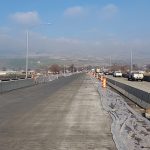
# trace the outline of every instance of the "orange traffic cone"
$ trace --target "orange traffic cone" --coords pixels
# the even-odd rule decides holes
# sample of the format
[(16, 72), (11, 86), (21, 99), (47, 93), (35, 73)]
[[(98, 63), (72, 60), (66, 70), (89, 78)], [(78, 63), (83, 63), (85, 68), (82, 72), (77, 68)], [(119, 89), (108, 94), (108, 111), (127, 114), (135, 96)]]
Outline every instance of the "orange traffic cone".
[(106, 77), (103, 77), (102, 83), (102, 87), (106, 88)]

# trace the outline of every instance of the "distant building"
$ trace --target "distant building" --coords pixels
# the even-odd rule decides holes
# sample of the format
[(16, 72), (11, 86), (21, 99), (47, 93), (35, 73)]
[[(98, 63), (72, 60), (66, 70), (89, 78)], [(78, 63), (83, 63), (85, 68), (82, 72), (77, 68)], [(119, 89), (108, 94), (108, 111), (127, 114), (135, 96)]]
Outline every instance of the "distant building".
[(0, 75), (6, 75), (8, 73), (5, 71), (0, 71)]

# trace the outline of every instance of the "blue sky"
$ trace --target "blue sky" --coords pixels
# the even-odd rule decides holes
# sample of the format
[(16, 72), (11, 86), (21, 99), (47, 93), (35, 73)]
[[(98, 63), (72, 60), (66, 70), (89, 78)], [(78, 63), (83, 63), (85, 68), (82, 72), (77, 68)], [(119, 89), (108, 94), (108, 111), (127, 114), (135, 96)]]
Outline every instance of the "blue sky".
[[(116, 57), (118, 53), (122, 55), (131, 49), (134, 49), (139, 55), (141, 54), (144, 56), (150, 55), (149, 51), (150, 45), (150, 10), (149, 8), (150, 4), (150, 0), (81, 0), (27, 0), (23, 1), (17, 0), (9, 1), (11, 0), (1, 0), (0, 9), (1, 13), (0, 14), (0, 51), (5, 52), (3, 51), (22, 52), (25, 50), (25, 29), (29, 27), (30, 33), (30, 49), (32, 49), (32, 54), (36, 52), (51, 53), (60, 52), (73, 53), (73, 51), (85, 53), (89, 53), (89, 55), (99, 55), (103, 52), (107, 56), (111, 53)], [(51, 22), (51, 25), (41, 25), (48, 22)], [(33, 25), (37, 27), (32, 28)]]

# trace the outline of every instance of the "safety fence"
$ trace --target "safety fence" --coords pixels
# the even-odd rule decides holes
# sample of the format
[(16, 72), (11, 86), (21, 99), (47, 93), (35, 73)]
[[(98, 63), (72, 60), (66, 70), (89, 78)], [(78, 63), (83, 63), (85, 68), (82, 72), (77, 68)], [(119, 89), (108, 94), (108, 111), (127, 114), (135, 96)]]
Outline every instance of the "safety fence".
[[(60, 78), (63, 77), (65, 77), (73, 75), (73, 73), (65, 73), (67, 74), (63, 74), (49, 75), (44, 75), (38, 76), (34, 78), (36, 84), (49, 82)], [(74, 74), (75, 74), (75, 73), (74, 72)]]

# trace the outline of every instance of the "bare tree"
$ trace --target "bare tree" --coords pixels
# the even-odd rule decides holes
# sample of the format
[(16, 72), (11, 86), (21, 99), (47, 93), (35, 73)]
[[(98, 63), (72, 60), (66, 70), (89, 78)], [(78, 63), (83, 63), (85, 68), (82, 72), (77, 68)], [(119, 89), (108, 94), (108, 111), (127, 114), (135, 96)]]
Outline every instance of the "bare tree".
[(137, 64), (133, 64), (133, 70), (137, 70), (135, 71), (139, 70), (139, 68)]
[(77, 70), (75, 66), (74, 65), (73, 63), (68, 69), (68, 70), (72, 72), (76, 72)]
[(55, 74), (59, 73), (61, 69), (59, 65), (55, 64), (54, 64), (50, 67), (50, 71), (54, 73)]
[(2, 71), (6, 71), (7, 70), (6, 67), (2, 67)]
[(111, 71), (118, 71), (119, 70), (123, 72), (124, 73), (128, 71), (130, 67), (128, 65), (124, 65), (114, 64), (111, 66)]
[(146, 71), (149, 72), (150, 72), (150, 64), (146, 65)]

